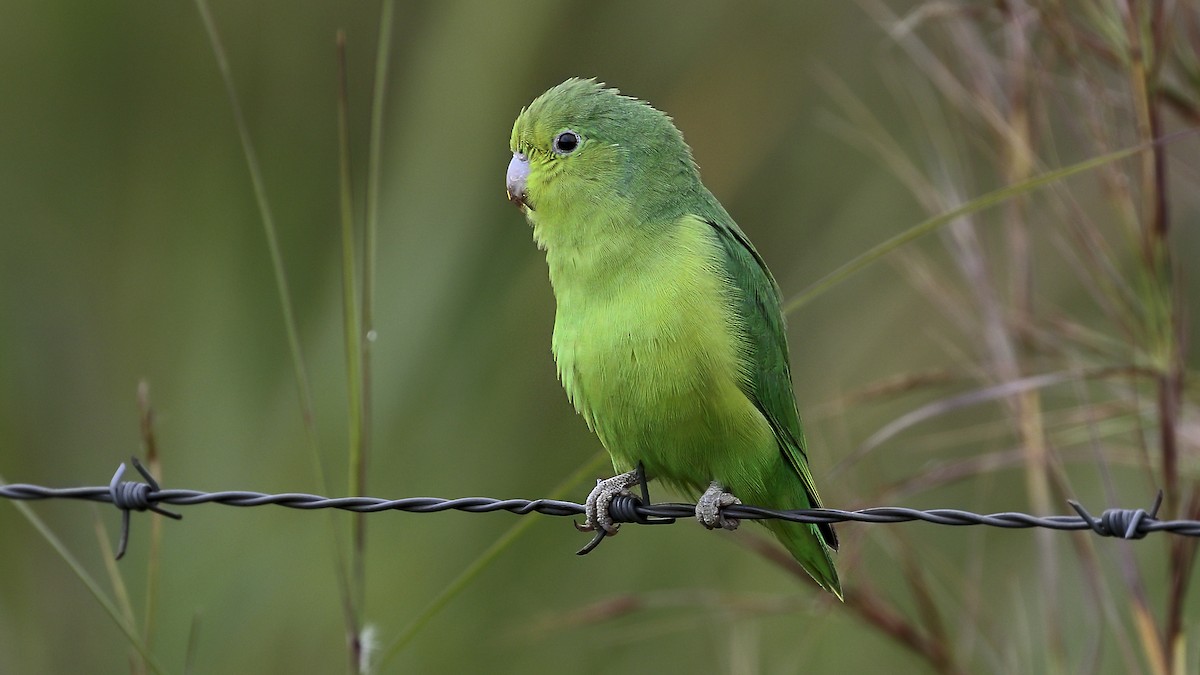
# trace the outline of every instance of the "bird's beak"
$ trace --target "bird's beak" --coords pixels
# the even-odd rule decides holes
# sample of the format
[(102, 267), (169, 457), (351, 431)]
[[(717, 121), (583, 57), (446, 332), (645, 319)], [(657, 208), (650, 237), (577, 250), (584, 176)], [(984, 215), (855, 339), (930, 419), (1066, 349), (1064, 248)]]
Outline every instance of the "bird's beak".
[(506, 174), (506, 186), (508, 199), (519, 207), (523, 212), (526, 208), (533, 210), (531, 205), (525, 199), (526, 182), (529, 175), (529, 159), (524, 153), (516, 152), (513, 156), (508, 166)]

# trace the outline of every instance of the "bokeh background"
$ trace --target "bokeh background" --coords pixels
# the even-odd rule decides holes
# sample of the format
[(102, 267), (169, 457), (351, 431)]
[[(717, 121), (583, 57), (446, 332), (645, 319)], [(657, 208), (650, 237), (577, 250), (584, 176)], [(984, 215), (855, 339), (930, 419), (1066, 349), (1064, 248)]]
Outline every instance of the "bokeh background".
[[(601, 449), (560, 391), (549, 350), (554, 305), (541, 254), (502, 191), (509, 130), (522, 104), (569, 76), (595, 76), (670, 113), (690, 141), (706, 182), (760, 249), (790, 299), (845, 262), (931, 216), (1012, 182), (1200, 123), (1197, 9), (1188, 3), (952, 2), (397, 2), (384, 110), (369, 495), (543, 497)], [(315, 404), (317, 437), (329, 484), (315, 478), (265, 236), (234, 119), (198, 9), (192, 2), (7, 0), (0, 8), (0, 473), (6, 481), (60, 486), (105, 484), (119, 462), (142, 449), (136, 386), (149, 382), (164, 484), (202, 490), (347, 491), (347, 395), (342, 323), (334, 31), (348, 33), (349, 115), (356, 216), (362, 216), (379, 4), (215, 1), (212, 6), (273, 210)], [(1067, 513), (1067, 495), (1093, 508), (1148, 506), (1156, 488), (1175, 480), (1168, 507), (1185, 514), (1197, 472), (1197, 393), (1184, 376), (1200, 362), (1200, 277), (1189, 266), (1200, 250), (1200, 142), (1188, 135), (1163, 146), (1163, 173), (1137, 156), (1008, 200), (907, 246), (820, 295), (788, 316), (797, 396), (809, 433), (813, 471), (830, 507), (889, 505)], [(713, 534), (696, 527), (628, 528), (585, 558), (572, 555), (586, 540), (564, 519), (532, 516), (535, 522), (379, 668), (381, 672), (831, 672), (1162, 672), (1168, 661), (1196, 666), (1199, 610), (1171, 580), (1192, 550), (1160, 535), (1134, 545), (1077, 535), (905, 525), (843, 525), (840, 564), (851, 602), (841, 606), (759, 551), (757, 529)], [(162, 526), (159, 552), (151, 553), (150, 516), (135, 516), (129, 555), (118, 565), (143, 633), (148, 565), (158, 566), (150, 647), (167, 672), (329, 673), (349, 668), (334, 529), (345, 547), (349, 515), (200, 505)], [(0, 502), (0, 673), (143, 672), (122, 632), (50, 545), (11, 504)], [(519, 518), (509, 514), (387, 514), (369, 517), (364, 615), (384, 647)], [(32, 506), (111, 597), (97, 520), (113, 540), (119, 515), (81, 502), (44, 502)], [(1163, 473), (1163, 438), (1176, 447), (1177, 475)], [(580, 501), (600, 468), (566, 494)]]

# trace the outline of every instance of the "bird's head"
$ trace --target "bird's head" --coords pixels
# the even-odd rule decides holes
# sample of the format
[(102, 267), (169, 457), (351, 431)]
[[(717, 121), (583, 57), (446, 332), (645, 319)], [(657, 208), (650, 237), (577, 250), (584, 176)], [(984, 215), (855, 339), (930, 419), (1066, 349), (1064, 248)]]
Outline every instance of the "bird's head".
[(698, 176), (688, 147), (669, 117), (642, 101), (624, 95), (592, 79), (572, 78), (542, 94), (521, 112), (514, 125), (509, 146), (513, 154), (506, 175), (508, 198), (520, 207), (537, 230), (593, 220), (597, 217), (610, 221), (627, 216), (633, 210), (638, 215), (655, 213), (680, 200), (691, 184), (698, 185)]

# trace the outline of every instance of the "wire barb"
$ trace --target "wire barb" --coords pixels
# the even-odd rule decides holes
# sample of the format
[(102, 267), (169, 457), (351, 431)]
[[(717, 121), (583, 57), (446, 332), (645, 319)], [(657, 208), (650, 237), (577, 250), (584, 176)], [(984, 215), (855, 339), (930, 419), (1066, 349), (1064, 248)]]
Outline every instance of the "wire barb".
[[(111, 503), (122, 511), (122, 528), (116, 559), (123, 557), (128, 542), (131, 511), (149, 511), (178, 520), (183, 516), (161, 508), (160, 504), (189, 505), (212, 503), (243, 507), (273, 505), (304, 510), (331, 508), (362, 513), (393, 511), (428, 513), (453, 510), (475, 513), (505, 511), (520, 515), (535, 513), (571, 518), (585, 513), (585, 506), (579, 503), (546, 499), (529, 500), (480, 497), (456, 498), (414, 497), (391, 500), (371, 497), (349, 497), (331, 498), (305, 493), (270, 494), (247, 491), (208, 492), (178, 489), (163, 489), (135, 457), (130, 462), (146, 482), (121, 481), (127, 465), (121, 464), (108, 486), (54, 488), (28, 484), (0, 484), (0, 498), (19, 500), (76, 499)], [(919, 521), (940, 525), (959, 526), (980, 525), (1009, 529), (1045, 528), (1066, 531), (1090, 530), (1100, 536), (1139, 540), (1152, 532), (1164, 532), (1181, 536), (1200, 537), (1200, 520), (1158, 520), (1157, 515), (1163, 499), (1161, 490), (1151, 510), (1107, 508), (1097, 519), (1076, 501), (1068, 501), (1078, 515), (1037, 516), (1016, 512), (981, 514), (955, 509), (919, 510), (901, 507), (879, 507), (850, 511), (835, 509), (774, 510), (750, 505), (730, 505), (721, 510), (727, 517), (751, 520), (778, 519), (801, 523), (828, 523), (857, 522), (882, 524)], [(666, 524), (694, 516), (695, 504), (650, 502), (644, 471), (639, 477), (640, 496), (628, 494), (614, 497), (608, 512), (615, 522), (642, 524)], [(594, 550), (605, 537), (598, 532), (580, 554)]]
[(1099, 518), (1095, 518), (1078, 502), (1074, 500), (1067, 500), (1081, 518), (1088, 522), (1092, 530), (1100, 536), (1109, 537), (1119, 536), (1127, 540), (1142, 539), (1150, 530), (1144, 528), (1144, 524), (1148, 525), (1157, 521), (1157, 514), (1163, 501), (1163, 492), (1160, 488), (1153, 506), (1148, 513), (1145, 509), (1118, 509), (1114, 508), (1106, 509)]
[(131, 463), (146, 481), (145, 483), (120, 481), (126, 469), (126, 464), (122, 463), (118, 468), (109, 484), (109, 494), (111, 501), (122, 513), (122, 525), (115, 560), (121, 560), (126, 552), (130, 529), (130, 513), (135, 510), (140, 512), (148, 510), (178, 520), (182, 520), (182, 515), (165, 510), (153, 504), (160, 487), (155, 479), (136, 457), (131, 457)]

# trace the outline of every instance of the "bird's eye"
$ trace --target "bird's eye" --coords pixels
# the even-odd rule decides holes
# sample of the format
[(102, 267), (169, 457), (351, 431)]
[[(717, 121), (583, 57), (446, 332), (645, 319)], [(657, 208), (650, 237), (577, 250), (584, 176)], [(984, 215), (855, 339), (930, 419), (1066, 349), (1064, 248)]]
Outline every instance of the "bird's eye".
[(581, 137), (575, 132), (571, 130), (565, 130), (556, 135), (553, 141), (552, 148), (555, 153), (559, 155), (568, 155), (575, 151), (581, 143)]

